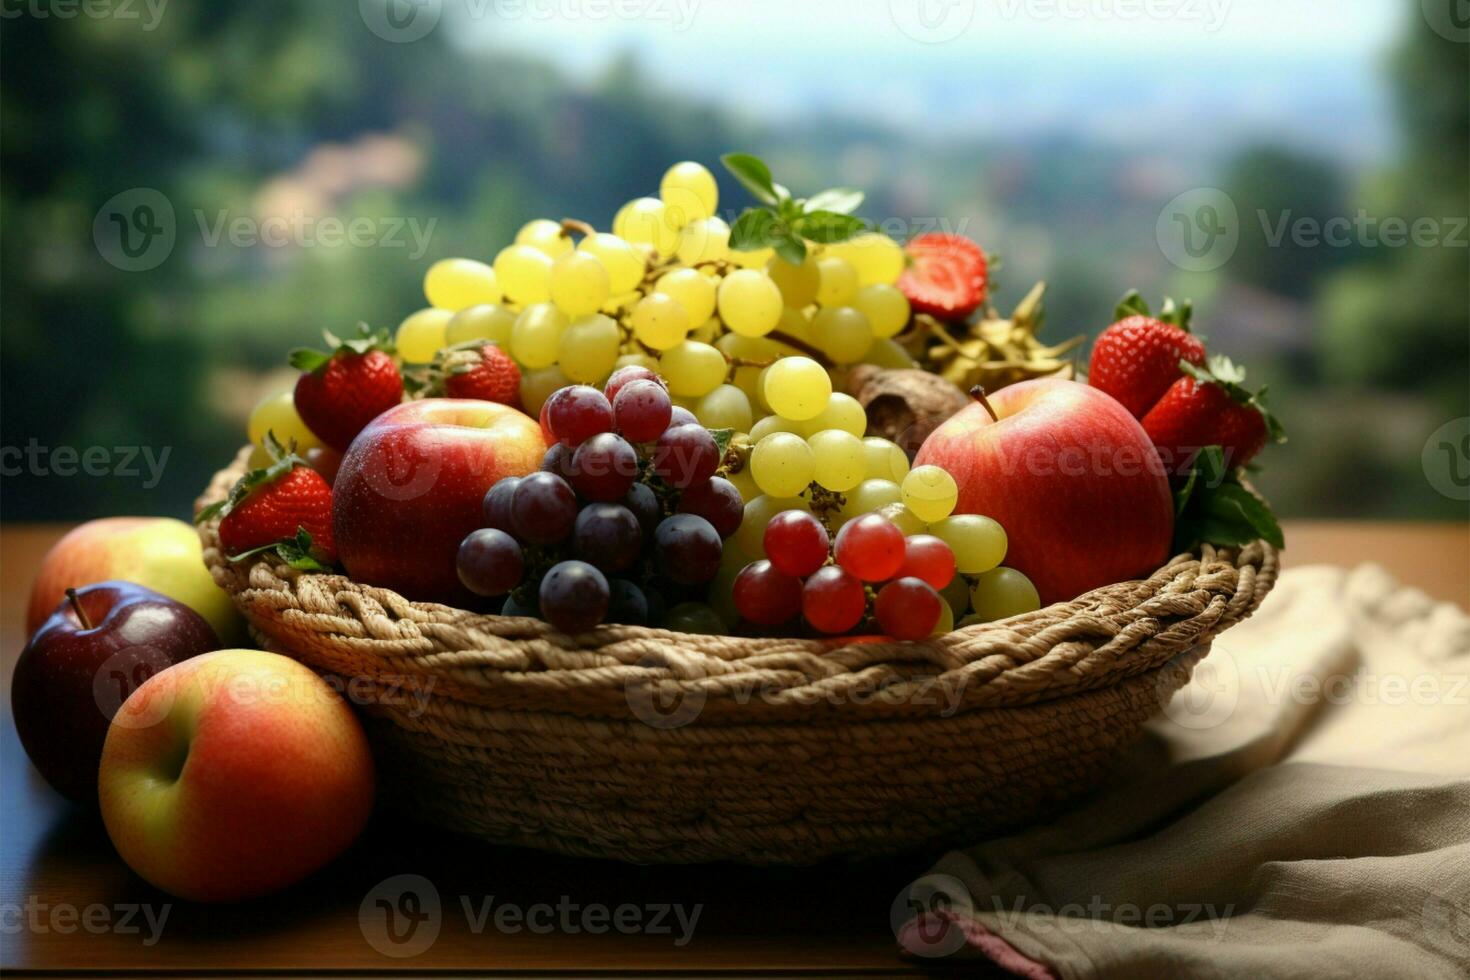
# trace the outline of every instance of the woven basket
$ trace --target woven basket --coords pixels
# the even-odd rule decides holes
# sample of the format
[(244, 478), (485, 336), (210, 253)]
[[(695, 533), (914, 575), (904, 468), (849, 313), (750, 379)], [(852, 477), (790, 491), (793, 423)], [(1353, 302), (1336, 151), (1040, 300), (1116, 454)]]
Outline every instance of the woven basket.
[[(729, 860), (753, 864), (808, 864), (834, 856), (873, 856), (979, 838), (1041, 818), (1097, 784), (1115, 755), (1187, 680), (1214, 636), (1253, 613), (1276, 579), (1279, 556), (1265, 543), (1178, 556), (1145, 580), (1119, 583), (1037, 612), (915, 643), (761, 639), (683, 634), (640, 627), (604, 626), (572, 638), (534, 619), (482, 615), (405, 598), (340, 576), (299, 572), (272, 558), (232, 564), (221, 555), (215, 523), (201, 524), (205, 561), (267, 648), (290, 655), (340, 683), (366, 714), (385, 799), (428, 821), (489, 840), (571, 854), (660, 864)], [(222, 498), (244, 469), (244, 451), (200, 497), (201, 504)]]

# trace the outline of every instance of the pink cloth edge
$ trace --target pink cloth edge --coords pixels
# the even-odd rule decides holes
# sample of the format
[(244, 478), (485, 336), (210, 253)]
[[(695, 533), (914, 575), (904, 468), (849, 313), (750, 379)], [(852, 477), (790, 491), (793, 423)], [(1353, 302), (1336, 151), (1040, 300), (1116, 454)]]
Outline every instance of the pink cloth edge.
[[(904, 956), (915, 959), (934, 959), (954, 956), (963, 950), (980, 956), (1012, 974), (1030, 980), (1058, 980), (1058, 974), (1048, 965), (1023, 954), (1002, 937), (974, 919), (952, 911), (925, 911), (903, 925), (898, 937)], [(950, 928), (958, 929), (958, 938), (949, 933)], [(936, 939), (925, 938), (932, 932), (936, 934)], [(961, 942), (956, 946), (955, 938)]]

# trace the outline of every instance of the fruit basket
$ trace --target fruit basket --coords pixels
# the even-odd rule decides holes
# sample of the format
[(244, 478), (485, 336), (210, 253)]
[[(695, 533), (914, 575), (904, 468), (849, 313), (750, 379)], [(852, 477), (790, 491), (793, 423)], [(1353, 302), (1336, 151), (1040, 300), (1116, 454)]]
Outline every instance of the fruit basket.
[[(492, 841), (569, 854), (650, 863), (718, 862), (799, 865), (836, 857), (874, 856), (984, 837), (1042, 818), (1102, 781), (1113, 758), (1186, 681), (1217, 635), (1252, 614), (1276, 580), (1278, 551), (1263, 539), (1229, 549), (1206, 545), (1173, 558), (1147, 578), (1110, 585), (1036, 611), (915, 642), (694, 635), (642, 627), (605, 625), (571, 637), (536, 619), (487, 615), (416, 601), (336, 575), (298, 570), (271, 553), (229, 561), (220, 548), (217, 518), (200, 523), (206, 563), (266, 648), (292, 656), (338, 682), (368, 718), (384, 800), (434, 824)], [(248, 449), (214, 478), (199, 506), (222, 499), (245, 470)]]

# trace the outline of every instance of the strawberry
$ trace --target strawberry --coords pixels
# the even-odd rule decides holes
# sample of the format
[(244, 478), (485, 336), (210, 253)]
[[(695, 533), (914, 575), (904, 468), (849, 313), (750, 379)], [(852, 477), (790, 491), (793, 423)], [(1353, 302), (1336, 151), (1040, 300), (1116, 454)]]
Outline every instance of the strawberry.
[(402, 401), (403, 380), (392, 356), (393, 349), (385, 331), (372, 334), (365, 325), (360, 325), (358, 337), (342, 341), (329, 332), (324, 333), (331, 352), (301, 348), (291, 351), (290, 364), (304, 372), (296, 383), (294, 395), (295, 407), (308, 428), (325, 443), (340, 452), (346, 450), (355, 437), (373, 418)]
[(219, 534), (223, 550), (233, 561), (273, 547), (288, 562), (299, 568), (319, 568), (337, 561), (332, 524), (332, 489), (325, 479), (291, 450), (283, 449), (271, 433), (266, 439), (272, 462), (268, 467), (252, 470), (239, 479), (226, 499), (202, 510), (196, 519), (202, 521), (220, 517)]
[(1210, 358), (1207, 368), (1181, 360), (1178, 365), (1182, 374), (1144, 416), (1141, 423), (1160, 453), (1166, 467), (1173, 473), (1185, 473), (1201, 448), (1220, 445), (1227, 469), (1245, 465), (1263, 448), (1268, 439), (1284, 442), (1284, 432), (1263, 403), (1265, 391), (1253, 394), (1243, 387), (1245, 372), (1224, 356)]
[(495, 343), (478, 343), (468, 349), (455, 349), (447, 352), (441, 361), (444, 394), (448, 397), (486, 400), (521, 408), (519, 391), (521, 372), (513, 358)]
[(980, 246), (960, 235), (932, 232), (919, 235), (909, 241), (905, 250), (911, 262), (898, 280), (898, 287), (906, 295), (914, 312), (926, 313), (943, 320), (959, 321), (965, 319), (984, 302), (987, 290), (987, 259)]
[(1167, 299), (1158, 317), (1150, 316), (1147, 304), (1133, 290), (1119, 303), (1115, 315), (1118, 319), (1097, 337), (1091, 356), (1088, 383), (1112, 396), (1140, 420), (1181, 376), (1179, 364), (1182, 360), (1193, 365), (1204, 365), (1206, 353), (1203, 343), (1187, 331), (1191, 309), (1188, 302), (1176, 309), (1172, 301)]

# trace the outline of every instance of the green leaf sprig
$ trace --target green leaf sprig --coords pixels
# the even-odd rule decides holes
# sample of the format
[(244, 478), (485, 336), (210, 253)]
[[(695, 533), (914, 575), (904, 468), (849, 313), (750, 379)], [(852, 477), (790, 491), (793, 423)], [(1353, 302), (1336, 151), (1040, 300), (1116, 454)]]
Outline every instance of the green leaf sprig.
[(721, 157), (722, 164), (760, 204), (741, 213), (731, 228), (729, 247), (741, 251), (752, 251), (770, 247), (782, 258), (794, 264), (803, 263), (807, 254), (806, 241), (827, 244), (844, 241), (871, 228), (868, 222), (851, 214), (864, 202), (864, 192), (851, 188), (834, 188), (821, 191), (808, 198), (794, 198), (788, 189), (775, 181), (766, 163), (749, 153), (729, 153)]
[(1192, 551), (1204, 542), (1219, 546), (1240, 546), (1260, 538), (1279, 548), (1284, 548), (1284, 537), (1279, 523), (1267, 504), (1240, 482), (1238, 469), (1227, 469), (1221, 446), (1212, 445), (1199, 452), (1186, 479), (1174, 494), (1176, 515), (1174, 541), (1174, 552)]

